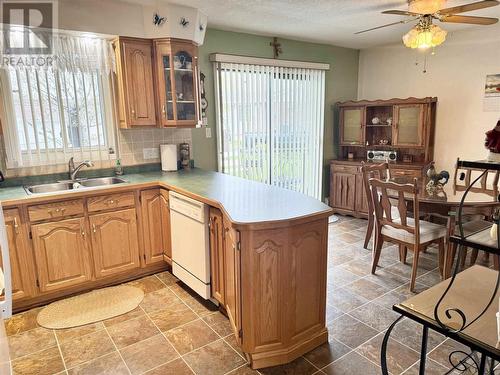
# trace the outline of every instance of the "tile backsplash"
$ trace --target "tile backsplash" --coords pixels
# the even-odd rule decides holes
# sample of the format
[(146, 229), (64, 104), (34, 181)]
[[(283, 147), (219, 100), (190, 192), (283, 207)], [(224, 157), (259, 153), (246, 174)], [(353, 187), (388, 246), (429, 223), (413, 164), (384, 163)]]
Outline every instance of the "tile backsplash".
[[(183, 143), (188, 143), (192, 151), (192, 142), (191, 129), (167, 129), (146, 128), (142, 129), (117, 129), (118, 144), (118, 154), (124, 166), (131, 166), (145, 164), (159, 163), (161, 158), (144, 159), (143, 148), (159, 148), (159, 144), (172, 143), (178, 144)], [(3, 136), (0, 135), (0, 168), (6, 177), (18, 177), (59, 173), (66, 172), (68, 168), (66, 164), (32, 167), (9, 169), (6, 168), (5, 157), (5, 148)], [(115, 166), (115, 160), (107, 160), (95, 163), (94, 169), (111, 168)]]

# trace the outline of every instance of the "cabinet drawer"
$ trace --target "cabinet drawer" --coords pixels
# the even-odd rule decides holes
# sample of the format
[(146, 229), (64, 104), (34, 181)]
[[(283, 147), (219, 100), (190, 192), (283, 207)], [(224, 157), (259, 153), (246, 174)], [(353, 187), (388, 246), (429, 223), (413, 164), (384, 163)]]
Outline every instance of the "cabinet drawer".
[(89, 212), (93, 212), (111, 209), (122, 208), (127, 207), (134, 206), (135, 202), (134, 193), (132, 192), (128, 192), (126, 193), (122, 193), (107, 195), (100, 196), (89, 198), (87, 202)]
[(83, 200), (77, 199), (78, 200), (73, 200), (61, 202), (36, 205), (28, 207), (28, 212), (30, 221), (38, 221), (43, 220), (56, 219), (76, 215), (83, 215), (84, 209), (83, 204)]
[(332, 172), (350, 173), (354, 174), (358, 173), (360, 169), (357, 166), (343, 165), (332, 164)]
[(392, 177), (404, 177), (417, 178), (421, 178), (422, 174), (421, 170), (409, 169), (390, 169), (390, 173)]

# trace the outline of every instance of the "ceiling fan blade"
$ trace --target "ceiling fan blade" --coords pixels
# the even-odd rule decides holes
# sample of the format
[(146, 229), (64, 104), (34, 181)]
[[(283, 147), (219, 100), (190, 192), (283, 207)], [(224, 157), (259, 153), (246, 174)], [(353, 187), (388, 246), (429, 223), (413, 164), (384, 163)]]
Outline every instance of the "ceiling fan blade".
[(396, 15), (409, 16), (420, 16), (420, 14), (407, 11), (397, 10), (387, 10), (389, 11), (384, 11), (381, 13), (386, 14)]
[(375, 30), (387, 27), (392, 26), (399, 24), (405, 24), (409, 22), (411, 22), (419, 18), (420, 17), (418, 17), (407, 20), (403, 20), (396, 22), (380, 26), (364, 30), (354, 33), (355, 35), (358, 34), (364, 33)]
[(461, 13), (473, 11), (491, 7), (496, 6), (500, 4), (500, 2), (496, 0), (486, 0), (477, 2), (449, 8), (441, 9), (438, 13), (442, 15)]
[(440, 18), (440, 22), (455, 23), (475, 24), (480, 25), (489, 25), (496, 24), (499, 20), (496, 18), (483, 17), (467, 16), (453, 15), (449, 15), (451, 16), (444, 16)]

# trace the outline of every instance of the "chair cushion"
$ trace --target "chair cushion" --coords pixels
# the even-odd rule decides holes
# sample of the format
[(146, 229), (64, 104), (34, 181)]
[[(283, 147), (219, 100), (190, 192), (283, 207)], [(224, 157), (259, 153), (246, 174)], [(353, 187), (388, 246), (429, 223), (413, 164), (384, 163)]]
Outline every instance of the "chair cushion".
[[(447, 236), (447, 228), (444, 226), (432, 223), (424, 220), (419, 220), (420, 230), (420, 244), (435, 240)], [(415, 243), (414, 234), (410, 233), (403, 229), (399, 229), (392, 227), (388, 225), (383, 225), (381, 231), (381, 233), (385, 236), (404, 242), (409, 243)], [(407, 225), (410, 226), (415, 227), (415, 222), (413, 218), (407, 218)], [(400, 219), (394, 219), (393, 222), (398, 224), (402, 224)]]

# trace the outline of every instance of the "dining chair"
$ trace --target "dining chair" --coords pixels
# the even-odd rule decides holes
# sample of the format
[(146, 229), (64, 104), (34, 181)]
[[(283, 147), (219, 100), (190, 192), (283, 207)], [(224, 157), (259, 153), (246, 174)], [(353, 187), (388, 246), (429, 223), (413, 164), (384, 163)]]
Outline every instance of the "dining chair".
[[(372, 268), (371, 273), (375, 274), (384, 242), (387, 241), (399, 245), (399, 253), (401, 262), (405, 260), (407, 248), (413, 251), (413, 259), (410, 286), (410, 292), (414, 291), (420, 252), (433, 243), (437, 243), (439, 250), (439, 266), (442, 271), (444, 263), (445, 239), (447, 235), (447, 227), (420, 219), (419, 211), (418, 182), (415, 178), (412, 184), (402, 184), (371, 178), (369, 182), (371, 189), (375, 218), (375, 244), (373, 250)], [(412, 202), (412, 211), (408, 212), (407, 200)], [(394, 207), (398, 213), (398, 218), (393, 217)]]
[(365, 249), (368, 249), (368, 243), (372, 237), (375, 219), (374, 216), (374, 209), (372, 199), (371, 191), (369, 183), (369, 178), (376, 178), (382, 180), (390, 180), (390, 174), (389, 165), (387, 162), (379, 164), (369, 164), (361, 161), (362, 166), (361, 169), (362, 170), (363, 184), (365, 191), (367, 199), (368, 211), (368, 222), (367, 229), (365, 237), (364, 246)]

